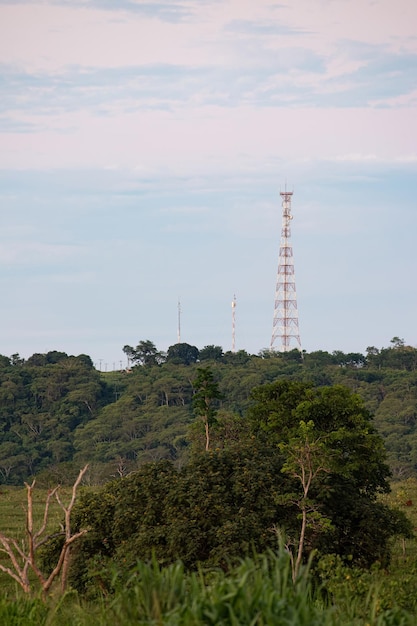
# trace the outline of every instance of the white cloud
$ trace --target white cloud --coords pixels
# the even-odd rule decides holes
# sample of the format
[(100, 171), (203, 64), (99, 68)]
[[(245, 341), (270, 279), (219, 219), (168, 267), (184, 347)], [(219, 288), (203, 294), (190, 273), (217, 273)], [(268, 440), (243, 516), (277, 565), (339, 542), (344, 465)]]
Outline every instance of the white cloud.
[(370, 105), (376, 107), (383, 106), (401, 109), (402, 108), (412, 108), (417, 109), (417, 89), (413, 89), (412, 91), (398, 95), (388, 96), (382, 99), (376, 98), (370, 100)]
[[(223, 67), (242, 63), (240, 43), (255, 39), (257, 48), (250, 48), (244, 63), (252, 62), (252, 54), (263, 49), (273, 52), (287, 47), (300, 39), (298, 33), (302, 32), (303, 45), (315, 53), (329, 57), (332, 72), (353, 66), (350, 59), (330, 59), (340, 40), (362, 41), (374, 45), (382, 44), (391, 46), (395, 50), (417, 50), (414, 25), (417, 19), (417, 5), (406, 0), (399, 0), (393, 8), (392, 0), (381, 0), (377, 3), (364, 0), (313, 0), (288, 1), (275, 11), (268, 1), (227, 0), (219, 3), (209, 3), (198, 1), (189, 4), (194, 16), (186, 22), (167, 23), (141, 13), (107, 10), (68, 4), (62, 6), (46, 3), (0, 5), (0, 57), (3, 63), (8, 63), (38, 71), (58, 72), (67, 66), (114, 67), (168, 62), (188, 66), (207, 65)], [(227, 31), (227, 25), (234, 20), (256, 24), (262, 22), (288, 31), (269, 38), (268, 32), (240, 33)]]
[[(365, 109), (269, 108), (239, 107), (235, 109), (217, 107), (189, 108), (186, 114), (142, 111), (111, 118), (98, 118), (83, 112), (52, 117), (51, 121), (53, 129), (62, 126), (62, 132), (51, 130), (43, 133), (2, 135), (1, 141), (0, 168), (104, 168), (117, 163), (119, 167), (153, 169), (179, 174), (235, 169), (245, 162), (248, 155), (261, 162), (270, 158), (281, 158), (287, 161), (306, 158), (315, 160), (335, 158), (345, 154), (374, 154), (375, 158), (394, 161), (403, 155), (414, 154), (417, 143), (417, 128), (414, 109), (403, 108), (400, 115), (393, 109)], [(27, 120), (33, 123), (36, 118), (28, 115)]]

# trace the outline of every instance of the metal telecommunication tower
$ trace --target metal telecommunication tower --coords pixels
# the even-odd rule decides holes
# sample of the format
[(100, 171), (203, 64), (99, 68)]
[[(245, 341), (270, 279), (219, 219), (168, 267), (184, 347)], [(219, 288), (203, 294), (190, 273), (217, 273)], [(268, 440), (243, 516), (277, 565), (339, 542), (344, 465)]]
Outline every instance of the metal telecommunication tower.
[(178, 318), (177, 337), (177, 342), (178, 344), (181, 343), (181, 307), (180, 300), (178, 300)]
[(292, 338), (297, 342), (299, 350), (301, 351), (301, 344), (299, 332), (297, 301), (292, 247), (290, 242), (291, 236), (291, 232), (290, 223), (292, 219), (291, 210), (291, 200), (293, 193), (285, 191), (280, 193), (282, 200), (282, 225), (276, 288), (272, 335), (270, 349), (273, 350), (275, 341), (279, 336), (281, 343), (280, 351), (285, 352), (291, 349), (290, 345)]
[(236, 295), (235, 294), (231, 305), (232, 307), (232, 351), (234, 354), (235, 350), (235, 338), (236, 318), (236, 307), (237, 303), (236, 299)]

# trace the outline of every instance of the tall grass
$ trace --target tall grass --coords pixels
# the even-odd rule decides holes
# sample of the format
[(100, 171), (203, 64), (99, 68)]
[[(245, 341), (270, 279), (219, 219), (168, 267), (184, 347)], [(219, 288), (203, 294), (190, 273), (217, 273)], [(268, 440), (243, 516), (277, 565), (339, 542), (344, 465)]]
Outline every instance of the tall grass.
[(127, 579), (117, 572), (113, 572), (113, 592), (92, 602), (85, 602), (74, 591), (49, 600), (47, 605), (35, 599), (0, 600), (0, 623), (5, 626), (131, 626), (198, 626), (411, 626), (416, 624), (417, 619), (404, 610), (394, 606), (389, 609), (382, 608), (377, 588), (371, 586), (366, 597), (358, 597), (343, 590), (333, 594), (326, 601), (321, 588), (313, 585), (309, 565), (303, 568), (294, 584), (289, 556), (282, 547), (276, 554), (256, 555), (243, 561), (227, 574), (220, 570), (204, 570), (188, 573), (180, 562), (163, 568), (155, 560), (150, 563), (139, 562)]
[(149, 565), (139, 563), (126, 588), (120, 588), (109, 608), (117, 623), (166, 624), (170, 625), (195, 624), (245, 626), (275, 624), (324, 624), (323, 611), (316, 607), (312, 600), (307, 568), (293, 585), (290, 559), (283, 550), (278, 555), (268, 554), (246, 559), (230, 573), (226, 574), (220, 570), (187, 574), (180, 562), (162, 570), (155, 561)]

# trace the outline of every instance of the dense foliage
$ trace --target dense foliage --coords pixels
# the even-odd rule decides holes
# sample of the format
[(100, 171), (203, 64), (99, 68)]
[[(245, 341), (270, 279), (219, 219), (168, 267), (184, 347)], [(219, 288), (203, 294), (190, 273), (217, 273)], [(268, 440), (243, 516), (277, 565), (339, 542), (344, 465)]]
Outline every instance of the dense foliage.
[(193, 454), (188, 463), (179, 469), (167, 460), (147, 464), (124, 478), (109, 483), (98, 491), (86, 493), (74, 511), (74, 530), (89, 529), (74, 549), (70, 578), (73, 585), (81, 591), (88, 587), (98, 566), (118, 564), (129, 570), (138, 558), (148, 560), (153, 556), (161, 563), (172, 563), (180, 559), (187, 568), (195, 569), (201, 562), (227, 569), (236, 560), (253, 551), (262, 552), (277, 545), (277, 536), (286, 535), (288, 552), (292, 555), (294, 581), (302, 563), (313, 549), (338, 555), (352, 564), (368, 566), (377, 561), (385, 565), (389, 562), (389, 541), (396, 533), (411, 537), (412, 529), (403, 514), (377, 501), (377, 495), (389, 491), (387, 480), (389, 472), (381, 439), (374, 429), (370, 415), (360, 398), (341, 386), (317, 388), (311, 385), (283, 380), (256, 388), (252, 394), (252, 402), (248, 420), (236, 418), (233, 431), (240, 433), (221, 448)]
[(69, 357), (65, 353), (51, 352), (45, 355), (35, 354), (25, 362), (16, 355), (10, 359), (2, 357), (0, 361), (0, 478), (3, 483), (20, 483), (44, 468), (72, 460), (75, 452), (74, 435), (78, 428), (92, 420), (100, 409), (111, 400), (109, 388), (97, 372), (88, 356)]
[[(392, 347), (379, 350), (369, 347), (367, 355), (332, 353), (226, 353), (219, 346), (207, 346), (202, 350), (180, 343), (163, 356), (149, 340), (134, 348), (124, 346), (132, 367), (123, 372), (100, 373), (85, 355), (74, 357), (55, 352), (24, 359), (0, 357), (0, 469), (4, 483), (17, 483), (36, 472), (40, 484), (72, 479), (82, 462), (91, 461), (88, 483), (102, 487), (86, 488), (73, 511), (73, 531), (89, 529), (72, 547), (69, 583), (83, 596), (68, 595), (52, 609), (40, 603), (0, 603), (0, 616), (15, 623), (74, 623), (75, 615), (79, 623), (254, 624), (382, 624), (413, 623), (415, 584), (413, 576), (402, 576), (403, 595), (391, 580), (378, 591), (373, 581), (384, 582), (393, 536), (411, 537), (412, 525), (402, 512), (387, 505), (390, 469), (398, 476), (412, 474), (416, 468), (413, 457), (414, 417), (417, 401), (414, 350), (395, 337)], [(44, 568), (53, 567), (62, 541), (59, 535), (41, 549)], [(313, 570), (305, 566), (314, 553)], [(399, 503), (413, 502), (403, 493)]]
[(17, 355), (10, 357), (0, 356), (0, 484), (21, 484), (23, 480), (43, 472), (44, 480), (53, 483), (71, 481), (85, 462), (90, 461), (90, 482), (97, 483), (126, 474), (144, 463), (168, 458), (180, 466), (188, 460), (191, 442), (200, 439), (201, 447), (205, 445), (203, 420), (196, 418), (194, 399), (199, 368), (209, 368), (218, 387), (220, 402), (216, 404), (217, 424), (210, 428), (211, 446), (222, 447), (225, 436), (234, 437), (234, 415), (245, 416), (250, 403), (250, 392), (256, 386), (284, 379), (323, 385), (341, 384), (363, 397), (366, 406), (374, 415), (374, 423), (388, 451), (388, 461), (395, 479), (417, 474), (417, 350), (395, 337), (389, 348), (368, 347), (367, 354), (317, 351), (301, 355), (298, 351), (283, 353), (262, 352), (258, 355), (250, 355), (244, 351), (224, 353), (220, 346), (206, 346), (200, 350), (188, 344), (177, 344), (165, 355), (149, 340), (139, 342), (138, 346), (124, 348), (132, 364), (130, 370), (104, 373), (96, 370), (87, 355), (70, 356), (60, 352), (33, 355), (25, 361)]

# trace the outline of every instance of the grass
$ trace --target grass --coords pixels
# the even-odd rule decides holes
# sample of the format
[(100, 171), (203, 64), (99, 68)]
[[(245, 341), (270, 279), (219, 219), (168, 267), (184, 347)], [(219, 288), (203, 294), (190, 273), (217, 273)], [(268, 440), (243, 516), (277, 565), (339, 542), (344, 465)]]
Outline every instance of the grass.
[[(0, 489), (0, 529), (3, 534), (23, 539), (25, 531), (25, 522), (27, 500), (26, 497), (26, 488), (12, 487), (6, 487), (2, 486)], [(33, 493), (34, 513), (34, 523), (37, 528), (42, 522), (47, 489), (35, 488)], [(49, 530), (56, 528), (57, 523), (62, 517), (62, 511), (55, 499), (50, 503), (50, 519)], [(65, 489), (62, 493), (65, 494)]]
[(227, 575), (221, 571), (188, 573), (180, 562), (164, 568), (155, 563), (138, 563), (127, 582), (114, 575), (114, 594), (91, 602), (82, 601), (73, 591), (44, 603), (34, 599), (7, 601), (0, 598), (0, 622), (6, 626), (99, 626), (161, 625), (172, 626), (414, 626), (417, 620), (411, 613), (396, 607), (385, 609), (381, 607), (377, 592), (371, 588), (365, 600), (343, 592), (326, 602), (319, 588), (313, 589), (308, 566), (303, 568), (296, 582), (292, 583), (291, 567), (288, 553), (282, 548), (275, 554), (259, 555), (245, 560)]

